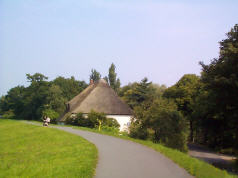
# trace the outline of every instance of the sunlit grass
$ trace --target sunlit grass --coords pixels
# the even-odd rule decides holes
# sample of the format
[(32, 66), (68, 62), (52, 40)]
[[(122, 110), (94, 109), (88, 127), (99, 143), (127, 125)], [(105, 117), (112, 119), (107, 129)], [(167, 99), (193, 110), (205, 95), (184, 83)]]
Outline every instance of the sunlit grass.
[(97, 160), (97, 150), (95, 146), (84, 139), (78, 136), (55, 129), (26, 124), (18, 121), (0, 119), (0, 177), (66, 177), (79, 177), (84, 178), (93, 177), (95, 171)]
[[(93, 132), (108, 135), (117, 137), (135, 142), (149, 147), (161, 153), (172, 160), (176, 163), (181, 167), (183, 168), (192, 175), (198, 178), (230, 178), (235, 177), (237, 178), (238, 176), (228, 174), (225, 170), (221, 170), (205, 162), (198, 159), (192, 157), (185, 153), (178, 151), (179, 150), (169, 148), (164, 146), (160, 144), (153, 143), (152, 141), (146, 140), (135, 139), (130, 137), (125, 134), (115, 134), (115, 133), (103, 130), (99, 131), (98, 129), (93, 129), (84, 127), (72, 126), (66, 125), (66, 127), (71, 127), (77, 129)], [(38, 124), (40, 123), (38, 122), (34, 122)]]

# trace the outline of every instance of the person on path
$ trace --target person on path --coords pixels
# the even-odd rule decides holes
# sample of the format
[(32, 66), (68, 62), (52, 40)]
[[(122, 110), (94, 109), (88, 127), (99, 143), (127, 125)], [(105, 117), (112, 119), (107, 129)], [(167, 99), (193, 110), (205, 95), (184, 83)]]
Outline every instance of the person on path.
[(43, 126), (48, 126), (50, 122), (50, 118), (45, 116), (43, 118)]
[(50, 122), (50, 118), (48, 117), (47, 116), (46, 121), (48, 124), (48, 126)]

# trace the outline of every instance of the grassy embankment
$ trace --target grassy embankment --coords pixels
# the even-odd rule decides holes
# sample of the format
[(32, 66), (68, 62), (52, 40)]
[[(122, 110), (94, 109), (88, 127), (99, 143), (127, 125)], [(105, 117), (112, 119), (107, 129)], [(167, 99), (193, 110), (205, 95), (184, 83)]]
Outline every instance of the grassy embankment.
[[(76, 129), (79, 129), (93, 132), (108, 135), (113, 136), (124, 139), (139, 143), (140, 144), (147, 146), (163, 154), (169, 158), (189, 172), (192, 175), (198, 178), (227, 178), (238, 177), (229, 174), (225, 171), (223, 171), (203, 161), (191, 157), (187, 154), (164, 146), (160, 144), (156, 144), (150, 141), (146, 140), (134, 139), (130, 137), (129, 138), (126, 134), (120, 135), (107, 131), (103, 130), (99, 131), (96, 129), (92, 129), (84, 127), (72, 126), (66, 125), (66, 127), (72, 127)], [(32, 121), (35, 123), (41, 124), (43, 123), (36, 121)]]
[(94, 176), (97, 160), (97, 150), (95, 146), (84, 139), (78, 136), (55, 129), (48, 128), (31, 125), (16, 121), (1, 119), (0, 120), (0, 177), (72, 177), (88, 178)]
[(124, 139), (139, 143), (140, 144), (147, 146), (163, 154), (169, 158), (189, 172), (192, 175), (198, 178), (230, 178), (235, 177), (237, 178), (238, 176), (228, 174), (225, 170), (221, 170), (205, 162), (195, 158), (193, 158), (187, 154), (174, 149), (169, 148), (164, 146), (160, 144), (156, 144), (151, 141), (147, 140), (134, 139), (125, 135), (120, 135), (106, 131), (98, 131), (97, 129), (93, 129), (82, 127), (73, 126), (73, 128), (78, 129), (90, 131), (98, 133), (103, 134), (114, 136)]

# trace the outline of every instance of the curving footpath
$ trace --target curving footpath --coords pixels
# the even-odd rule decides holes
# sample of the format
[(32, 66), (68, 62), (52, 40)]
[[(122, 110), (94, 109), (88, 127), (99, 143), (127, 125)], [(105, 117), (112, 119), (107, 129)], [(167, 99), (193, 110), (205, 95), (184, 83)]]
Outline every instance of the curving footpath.
[(95, 144), (98, 149), (99, 154), (99, 158), (95, 177), (98, 178), (187, 178), (192, 176), (188, 174), (185, 170), (161, 154), (145, 146), (129, 141), (110, 136), (98, 134), (96, 133), (74, 129), (69, 127), (51, 126), (51, 127), (66, 131), (80, 136)]

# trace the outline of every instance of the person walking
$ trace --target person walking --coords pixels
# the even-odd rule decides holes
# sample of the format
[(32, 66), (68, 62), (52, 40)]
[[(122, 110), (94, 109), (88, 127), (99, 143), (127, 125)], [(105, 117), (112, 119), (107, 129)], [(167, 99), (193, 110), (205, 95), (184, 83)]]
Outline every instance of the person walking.
[(43, 119), (43, 126), (48, 126), (50, 122), (50, 118), (48, 116), (44, 116)]
[(50, 118), (48, 117), (46, 118), (47, 126), (48, 126), (50, 122)]

